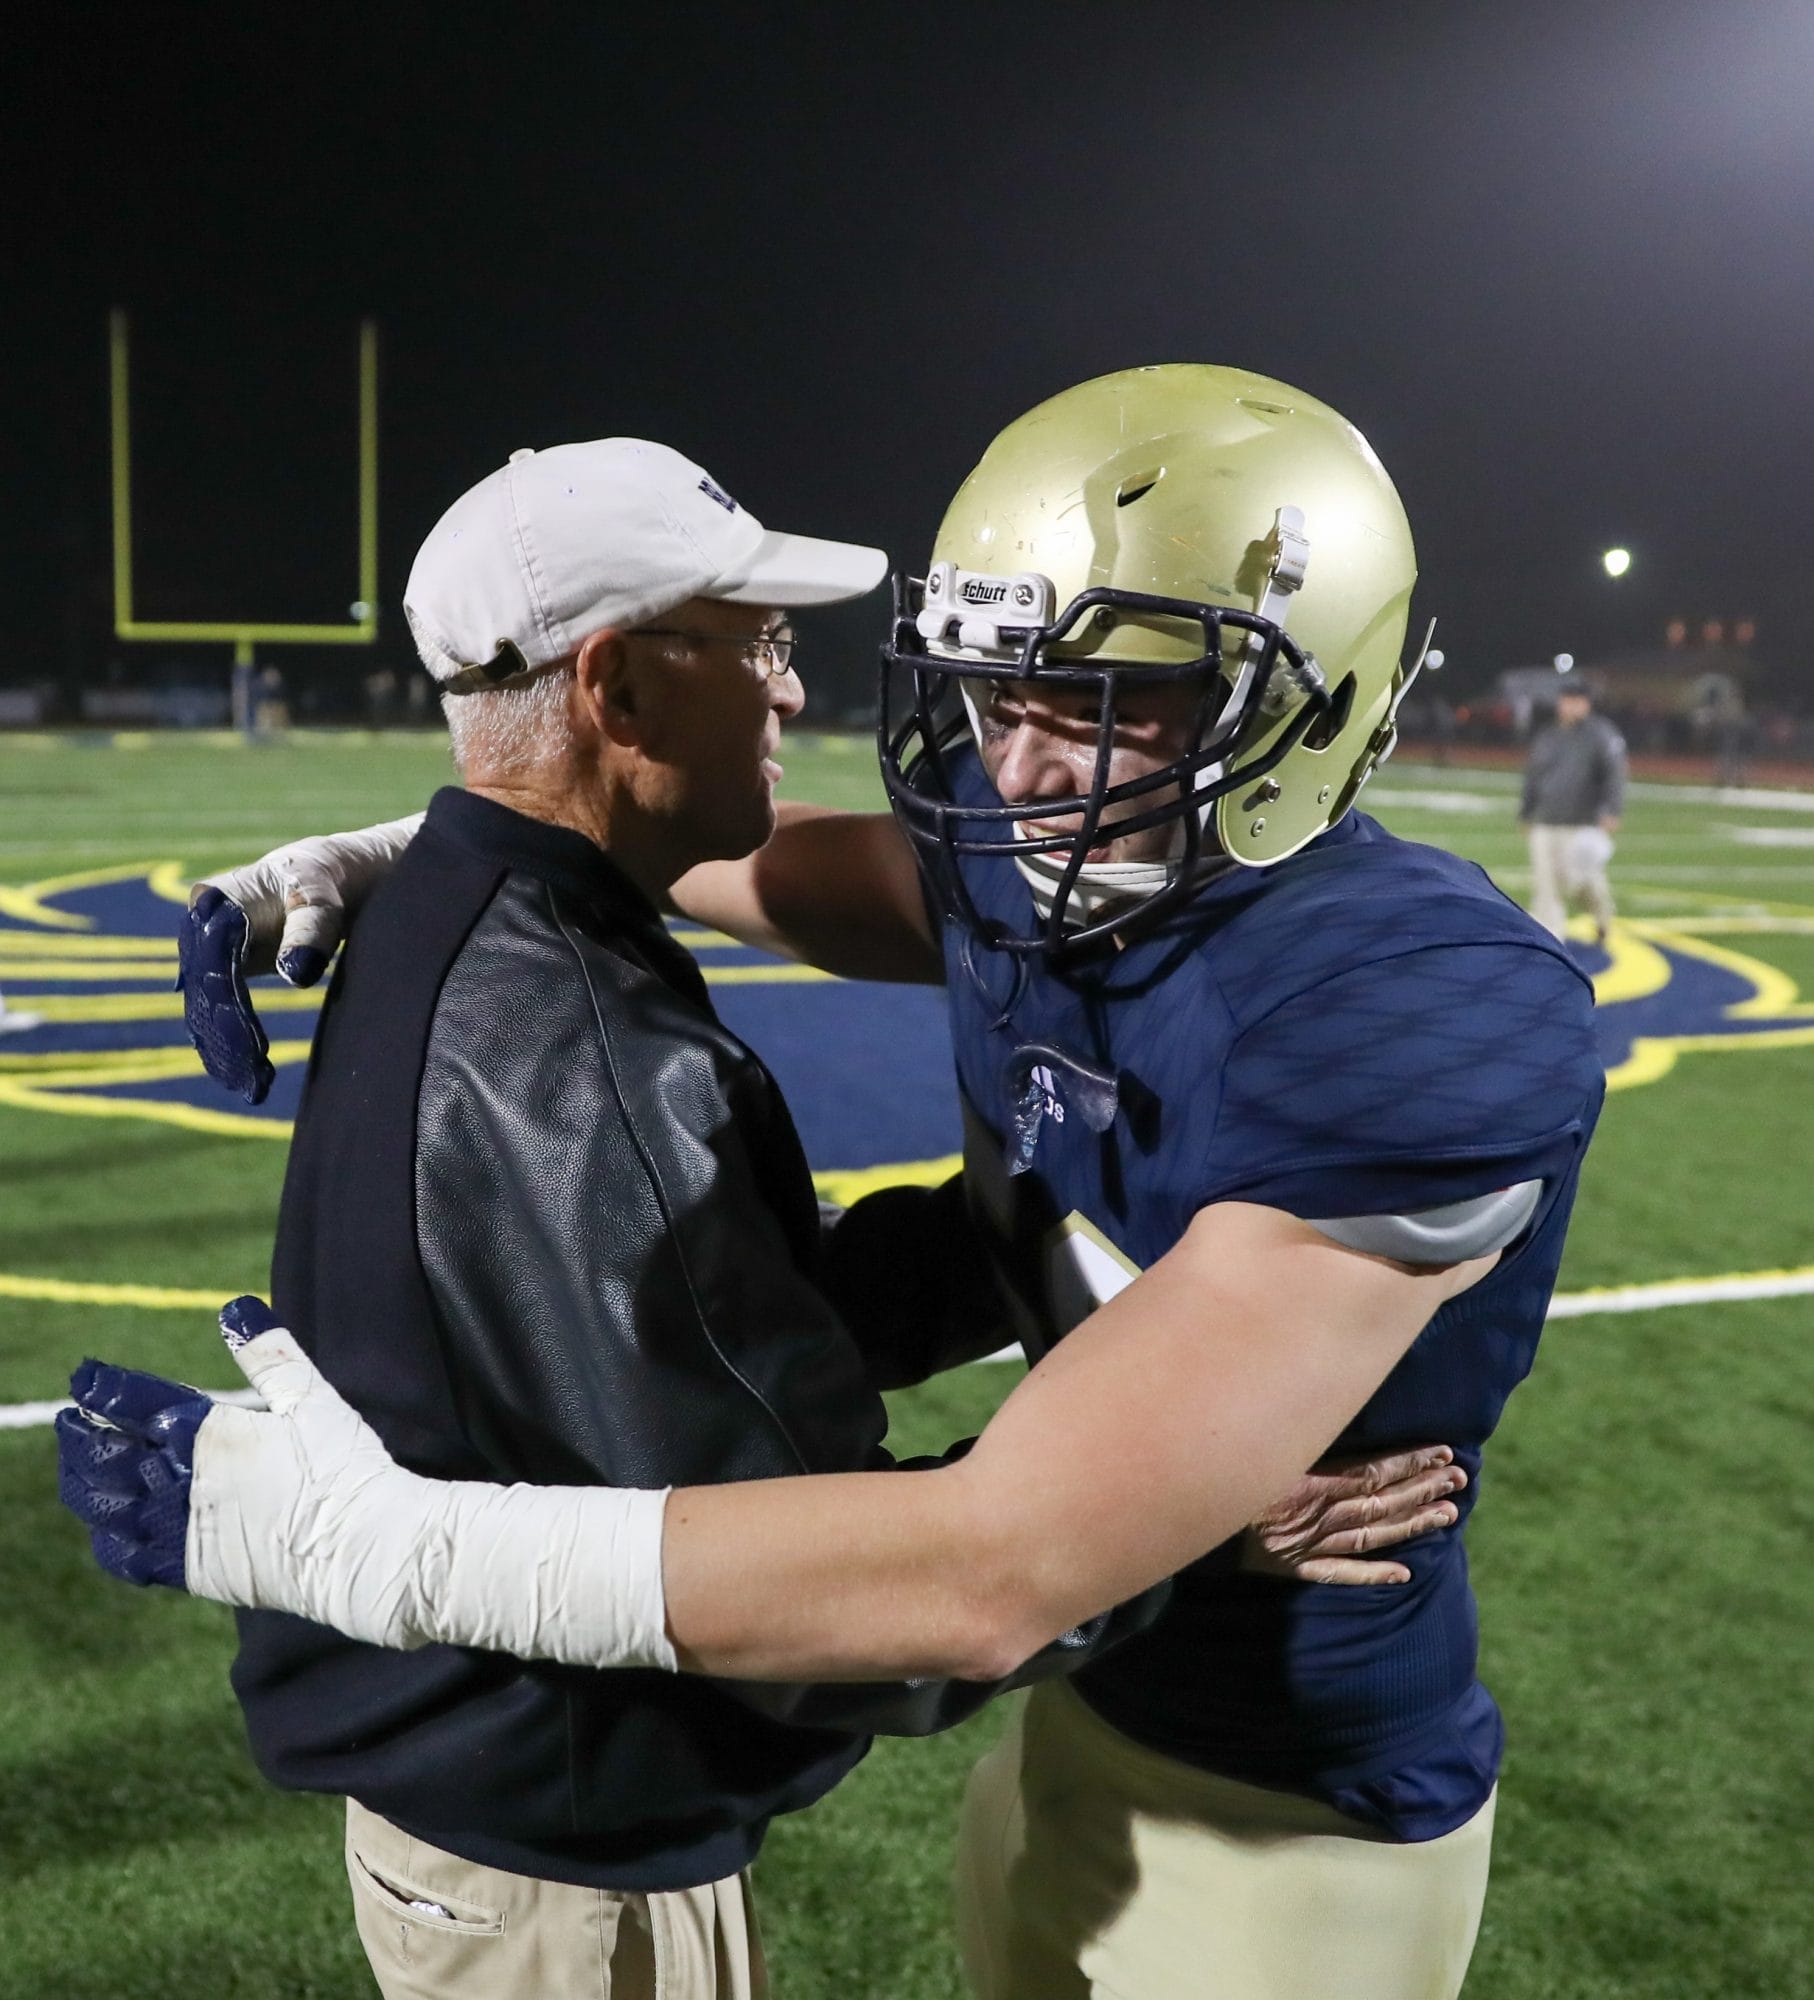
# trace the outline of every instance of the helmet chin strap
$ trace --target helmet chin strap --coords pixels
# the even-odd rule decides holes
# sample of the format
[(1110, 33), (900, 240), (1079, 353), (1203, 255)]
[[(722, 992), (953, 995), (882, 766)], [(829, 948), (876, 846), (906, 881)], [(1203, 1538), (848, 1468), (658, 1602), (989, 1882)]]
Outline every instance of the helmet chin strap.
[[(1080, 929), (1093, 922), (1116, 904), (1149, 897), (1168, 887), (1175, 878), (1179, 863), (1173, 861), (1085, 862), (1079, 870), (1065, 907), (1064, 924), (1067, 929)], [(1049, 921), (1068, 859), (1063, 852), (1015, 854), (1014, 863), (1026, 882), (1041, 921)]]

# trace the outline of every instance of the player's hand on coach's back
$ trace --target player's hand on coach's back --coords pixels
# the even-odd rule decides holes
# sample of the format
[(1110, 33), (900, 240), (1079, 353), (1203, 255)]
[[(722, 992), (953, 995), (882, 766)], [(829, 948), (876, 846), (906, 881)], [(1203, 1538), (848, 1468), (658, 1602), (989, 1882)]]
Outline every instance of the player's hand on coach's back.
[(154, 1376), (87, 1361), (70, 1381), (77, 1406), (57, 1416), (61, 1499), (89, 1531), (96, 1560), (110, 1573), (134, 1584), (162, 1584), (229, 1605), (288, 1612), (370, 1644), (407, 1649), (438, 1641), (581, 1665), (677, 1669), (667, 1632), (661, 1568), (666, 1489), (554, 1488), (424, 1479), (394, 1462), (377, 1434), (321, 1374), (263, 1301), (241, 1296), (222, 1310), (221, 1327), (234, 1358), (267, 1408), (245, 1409)]
[(375, 1511), (414, 1544), (413, 1517), (405, 1496), (424, 1485), (392, 1462), (375, 1433), (323, 1378), (264, 1302), (248, 1295), (228, 1303), (219, 1321), (230, 1351), (268, 1409), (246, 1410), (153, 1375), (86, 1360), (70, 1380), (75, 1406), (57, 1415), (60, 1498), (89, 1531), (95, 1560), (112, 1575), (136, 1584), (160, 1584), (221, 1602), (310, 1615), (370, 1643), (409, 1646), (424, 1642), (408, 1615), (412, 1596), (397, 1585), (397, 1564), (331, 1560), (350, 1547), (388, 1547), (359, 1518)]
[(305, 838), (278, 848), (252, 863), (198, 881), (179, 929), (177, 990), (183, 994), (186, 1029), (209, 1076), (253, 1105), (263, 1101), (276, 1075), (268, 1057), (269, 1044), (247, 984), (251, 977), (274, 970), (292, 986), (309, 987), (320, 979), (360, 904), (391, 866), (422, 823), (420, 815), (345, 833)]

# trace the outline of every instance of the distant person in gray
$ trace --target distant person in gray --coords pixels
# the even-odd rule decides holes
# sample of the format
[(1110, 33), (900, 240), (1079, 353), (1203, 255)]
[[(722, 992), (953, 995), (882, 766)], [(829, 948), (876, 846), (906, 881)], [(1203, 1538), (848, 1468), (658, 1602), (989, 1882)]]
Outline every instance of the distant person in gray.
[(1525, 771), (1519, 817), (1527, 832), (1533, 877), (1532, 915), (1558, 938), (1564, 936), (1568, 897), (1578, 894), (1593, 917), (1596, 943), (1604, 947), (1615, 912), (1607, 871), (1624, 803), (1626, 755), (1623, 737), (1607, 718), (1594, 714), (1591, 691), (1577, 682), (1558, 691), (1554, 721), (1539, 731), (1532, 742)]

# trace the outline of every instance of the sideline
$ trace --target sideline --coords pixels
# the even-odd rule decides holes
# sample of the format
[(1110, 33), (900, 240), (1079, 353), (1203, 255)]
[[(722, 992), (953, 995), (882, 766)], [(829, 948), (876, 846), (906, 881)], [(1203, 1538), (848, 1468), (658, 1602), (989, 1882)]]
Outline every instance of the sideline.
[[(1713, 1303), (1723, 1303), (1814, 1294), (1814, 1265), (1793, 1268), (1702, 1278), (1680, 1278), (1626, 1286), (1592, 1288), (1554, 1296), (1547, 1317), (1550, 1321)], [(147, 1300), (151, 1288), (70, 1285), (54, 1280), (27, 1280), (0, 1275), (0, 1296), (35, 1297), (57, 1302), (152, 1303), (214, 1309), (221, 1300), (216, 1293), (169, 1292)], [(0, 1431), (49, 1425), (66, 1400), (0, 1406)], [(217, 1400), (249, 1407), (260, 1404), (253, 1390), (207, 1391)], [(1020, 1349), (1014, 1346), (982, 1358), (977, 1365), (1024, 1360)], [(136, 1295), (129, 1300), (94, 1298), (103, 1293)]]

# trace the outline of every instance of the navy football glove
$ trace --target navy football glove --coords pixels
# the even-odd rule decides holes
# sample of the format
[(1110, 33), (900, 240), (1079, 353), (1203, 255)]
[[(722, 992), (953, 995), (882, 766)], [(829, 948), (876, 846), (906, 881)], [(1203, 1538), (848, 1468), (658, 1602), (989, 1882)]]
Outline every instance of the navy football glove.
[(155, 1376), (88, 1360), (71, 1376), (71, 1392), (78, 1407), (57, 1414), (60, 1499), (89, 1530), (95, 1559), (110, 1573), (132, 1583), (185, 1588), (185, 1557), (196, 1432), (213, 1406), (206, 1394)]
[(269, 1040), (256, 1014), (246, 981), (245, 958), (249, 927), (245, 911), (216, 886), (202, 888), (186, 912), (179, 930), (177, 990), (183, 994), (186, 1029), (205, 1069), (213, 1079), (255, 1105), (265, 1100), (276, 1073), (268, 1058)]
[[(127, 1582), (190, 1589), (186, 1556), (198, 1430), (217, 1405), (205, 1392), (143, 1372), (86, 1359), (70, 1379), (76, 1408), (57, 1414), (60, 1499), (90, 1531), (94, 1556), (104, 1569)], [(229, 1302), (218, 1317), (223, 1337), (234, 1354), (277, 1326), (276, 1316), (264, 1301), (248, 1294)]]

